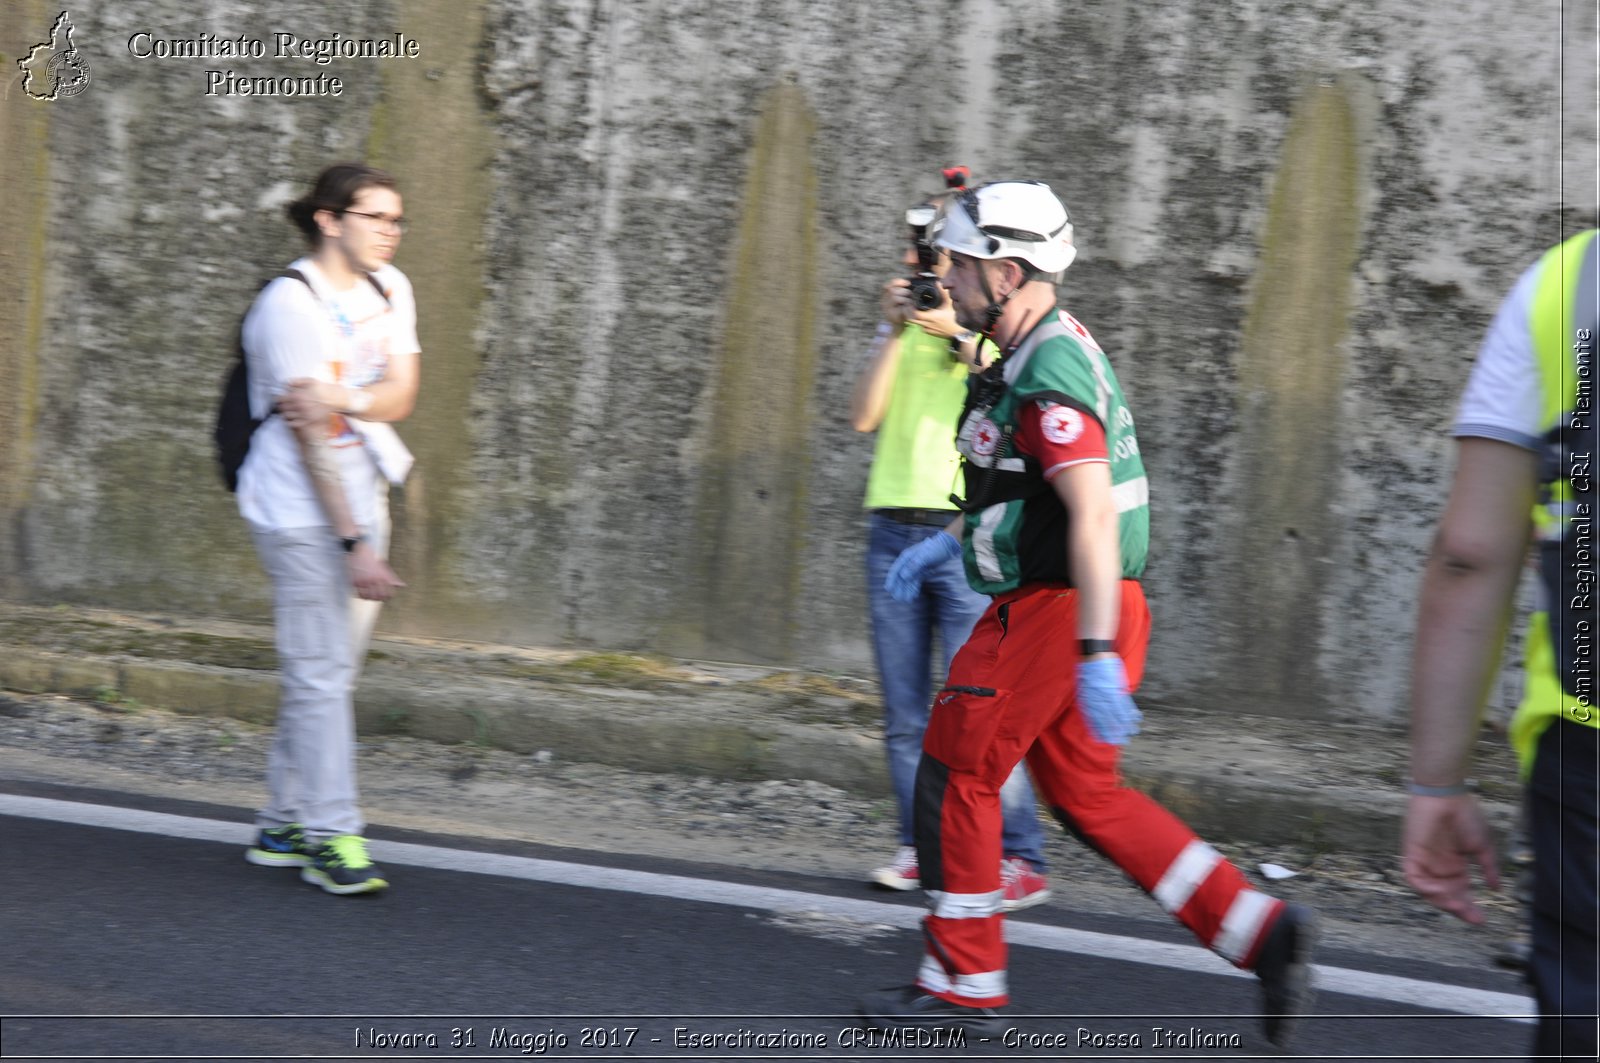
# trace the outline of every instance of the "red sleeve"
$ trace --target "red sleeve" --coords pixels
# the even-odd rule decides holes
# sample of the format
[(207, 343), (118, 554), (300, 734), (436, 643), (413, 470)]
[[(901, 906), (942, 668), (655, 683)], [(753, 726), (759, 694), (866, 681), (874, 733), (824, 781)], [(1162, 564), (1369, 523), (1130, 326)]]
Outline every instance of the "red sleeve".
[(1040, 464), (1045, 479), (1050, 480), (1062, 469), (1071, 465), (1092, 461), (1109, 462), (1105, 430), (1096, 418), (1073, 407), (1046, 401), (1027, 402), (1020, 412), (1019, 427), (1013, 441), (1019, 450), (1034, 457)]

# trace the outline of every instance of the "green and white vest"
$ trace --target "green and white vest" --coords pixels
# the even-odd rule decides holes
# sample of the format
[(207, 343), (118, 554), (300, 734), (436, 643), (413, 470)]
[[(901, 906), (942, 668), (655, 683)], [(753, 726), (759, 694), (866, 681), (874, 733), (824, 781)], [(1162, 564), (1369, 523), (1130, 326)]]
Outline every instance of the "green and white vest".
[(1017, 453), (1013, 440), (1025, 402), (1057, 403), (1093, 417), (1105, 428), (1111, 461), (1112, 489), (1119, 516), (1122, 577), (1139, 578), (1144, 570), (1148, 548), (1148, 486), (1131, 415), (1109, 360), (1086, 330), (1066, 313), (1058, 310), (1046, 316), (1011, 354), (972, 381), (956, 445), (962, 455), (965, 487), (963, 553), (968, 581), (977, 592), (994, 595), (1037, 581), (1071, 582), (1066, 553), (1068, 516), (1035, 458)]

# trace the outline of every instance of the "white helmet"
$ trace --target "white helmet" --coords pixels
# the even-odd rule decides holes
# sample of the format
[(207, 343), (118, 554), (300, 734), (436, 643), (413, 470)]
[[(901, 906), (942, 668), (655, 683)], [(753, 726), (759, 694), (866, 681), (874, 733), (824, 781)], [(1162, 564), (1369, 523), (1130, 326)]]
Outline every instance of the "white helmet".
[(987, 260), (1015, 258), (1026, 261), (1039, 273), (1054, 274), (1066, 269), (1076, 257), (1072, 228), (1065, 207), (1045, 183), (1027, 181), (1007, 181), (987, 184), (951, 195), (932, 227), (932, 243), (945, 250)]

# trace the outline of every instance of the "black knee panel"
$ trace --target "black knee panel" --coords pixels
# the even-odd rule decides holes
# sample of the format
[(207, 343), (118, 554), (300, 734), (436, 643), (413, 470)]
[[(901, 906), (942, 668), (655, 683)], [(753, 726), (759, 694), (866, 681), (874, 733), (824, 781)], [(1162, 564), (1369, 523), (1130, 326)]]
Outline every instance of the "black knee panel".
[(921, 758), (916, 776), (913, 801), (913, 829), (918, 855), (920, 880), (923, 890), (944, 890), (943, 877), (940, 826), (942, 819), (942, 809), (950, 768), (925, 752)]

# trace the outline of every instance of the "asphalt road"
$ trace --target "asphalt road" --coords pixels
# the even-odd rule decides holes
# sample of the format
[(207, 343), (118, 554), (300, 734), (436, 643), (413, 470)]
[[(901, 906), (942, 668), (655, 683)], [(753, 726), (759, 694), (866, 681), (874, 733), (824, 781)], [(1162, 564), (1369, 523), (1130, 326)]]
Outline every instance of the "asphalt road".
[[(1043, 1058), (1248, 1058), (1275, 1054), (1257, 1032), (1255, 982), (1232, 975), (1169, 924), (1049, 910), (1012, 920), (1013, 1042), (940, 1046), (872, 1046), (850, 1016), (860, 992), (909, 980), (918, 952), (916, 897), (875, 893), (841, 880), (737, 871), (719, 866), (372, 830), (387, 843), (394, 888), (375, 897), (336, 898), (300, 882), (295, 871), (253, 867), (241, 859), (249, 815), (240, 811), (61, 788), (0, 786), (0, 1059), (620, 1059), (952, 1058), (986, 1054)], [(1481, 1000), (1506, 1002), (1470, 971), (1325, 951), (1317, 1015), (1304, 1023), (1291, 1052), (1301, 1059), (1514, 1059), (1527, 1052), (1530, 1025), (1471, 1013)]]

